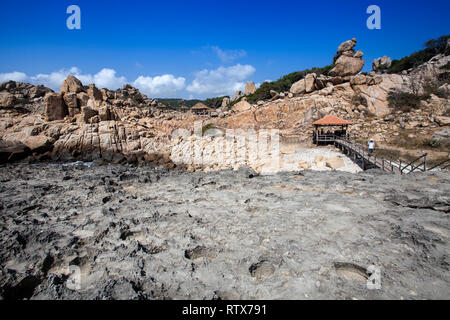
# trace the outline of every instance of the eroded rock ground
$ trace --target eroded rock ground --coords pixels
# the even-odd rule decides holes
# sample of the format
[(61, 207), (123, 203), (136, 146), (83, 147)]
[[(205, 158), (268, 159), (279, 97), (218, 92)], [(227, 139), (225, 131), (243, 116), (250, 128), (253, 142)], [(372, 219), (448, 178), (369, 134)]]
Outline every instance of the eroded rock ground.
[[(303, 299), (450, 299), (450, 220), (450, 174), (445, 172), (417, 174), (402, 177), (373, 171), (359, 173), (302, 171), (255, 177), (250, 170), (187, 173), (182, 171), (118, 165), (68, 166), (45, 164), (15, 164), (0, 167), (0, 295), (5, 299)], [(381, 290), (367, 290), (365, 269), (372, 264), (381, 269)], [(69, 265), (79, 268), (80, 288), (70, 287)]]

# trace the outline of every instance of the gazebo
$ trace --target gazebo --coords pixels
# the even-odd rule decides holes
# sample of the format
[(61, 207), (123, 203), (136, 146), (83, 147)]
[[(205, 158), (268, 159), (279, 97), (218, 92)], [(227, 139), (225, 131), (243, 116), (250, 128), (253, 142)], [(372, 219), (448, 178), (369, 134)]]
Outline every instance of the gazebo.
[(337, 139), (343, 139), (347, 138), (347, 134), (348, 126), (352, 124), (352, 122), (348, 121), (332, 115), (328, 115), (312, 123), (314, 127), (313, 136), (313, 144), (326, 143), (333, 143)]
[(196, 104), (191, 108), (191, 111), (197, 115), (209, 115), (213, 110), (204, 104), (200, 102)]

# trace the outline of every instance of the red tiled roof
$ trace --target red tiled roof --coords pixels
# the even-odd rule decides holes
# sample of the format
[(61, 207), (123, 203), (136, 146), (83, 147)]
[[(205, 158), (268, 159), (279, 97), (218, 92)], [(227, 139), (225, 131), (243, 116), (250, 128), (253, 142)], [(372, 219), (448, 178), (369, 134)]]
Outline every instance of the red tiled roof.
[(352, 123), (352, 122), (342, 119), (332, 115), (328, 115), (312, 123), (314, 125), (351, 125)]

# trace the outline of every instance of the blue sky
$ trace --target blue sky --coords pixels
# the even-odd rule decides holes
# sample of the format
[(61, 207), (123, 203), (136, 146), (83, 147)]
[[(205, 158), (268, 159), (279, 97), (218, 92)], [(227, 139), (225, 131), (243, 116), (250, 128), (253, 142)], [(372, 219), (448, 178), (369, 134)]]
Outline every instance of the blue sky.
[[(365, 71), (370, 71), (372, 59), (385, 55), (398, 59), (420, 49), (426, 40), (450, 33), (450, 0), (411, 1), (337, 0), (306, 1), (194, 0), (186, 1), (100, 0), (96, 1), (72, 0), (23, 1), (2, 1), (0, 5), (0, 25), (2, 32), (0, 47), (0, 82), (9, 79), (44, 84), (58, 90), (67, 73), (75, 74), (84, 82), (95, 82), (98, 86), (116, 89), (126, 83), (133, 84), (152, 97), (204, 98), (232, 93), (247, 81), (261, 83), (266, 80), (274, 80), (291, 72), (330, 64), (339, 44), (354, 37), (358, 39), (356, 49), (364, 51)], [(366, 26), (367, 15), (366, 10), (369, 5), (378, 5), (381, 9), (381, 30), (369, 30)], [(81, 8), (81, 30), (70, 30), (66, 27), (67, 7), (73, 4)]]

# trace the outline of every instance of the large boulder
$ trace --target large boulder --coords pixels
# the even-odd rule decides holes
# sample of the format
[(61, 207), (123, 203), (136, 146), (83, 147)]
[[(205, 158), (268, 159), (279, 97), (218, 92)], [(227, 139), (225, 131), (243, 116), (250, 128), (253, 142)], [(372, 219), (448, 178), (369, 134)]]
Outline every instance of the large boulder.
[(87, 106), (87, 104), (89, 100), (89, 95), (87, 93), (83, 92), (77, 94), (78, 103), (79, 107)]
[(0, 140), (0, 163), (5, 163), (14, 161), (22, 159), (30, 155), (31, 151), (29, 147), (28, 148), (25, 144), (18, 142), (13, 142)]
[(381, 71), (385, 69), (390, 67), (392, 63), (392, 61), (390, 57), (382, 56), (384, 57), (378, 58), (373, 60), (372, 67), (373, 71)]
[(111, 120), (111, 114), (110, 109), (108, 105), (103, 105), (103, 106), (99, 108), (98, 112), (99, 120), (102, 121), (107, 121)]
[(90, 119), (98, 115), (98, 111), (94, 110), (89, 107), (83, 107), (82, 110), (82, 118), (85, 124), (86, 123), (90, 123)]
[(242, 97), (243, 96), (244, 96), (243, 92), (238, 90), (237, 92), (236, 90), (234, 97), (233, 96), (232, 101), (234, 101)]
[(450, 124), (450, 117), (446, 116), (437, 116), (436, 118), (436, 122), (441, 126), (449, 126)]
[(310, 73), (312, 74), (307, 74), (305, 78), (305, 89), (306, 93), (309, 93), (315, 90), (316, 89), (315, 86), (316, 74), (314, 73)]
[(77, 95), (76, 93), (65, 93), (63, 99), (64, 97), (64, 101), (68, 109), (69, 116), (73, 117), (75, 115), (81, 112), (80, 111)]
[(345, 55), (341, 55), (336, 61), (336, 63), (335, 67), (331, 70), (329, 74), (332, 76), (339, 76), (343, 77), (348, 76), (352, 76), (357, 74), (362, 70), (364, 65), (364, 61), (362, 58), (350, 57)]
[(367, 83), (367, 77), (365, 75), (361, 74), (357, 74), (357, 75), (351, 78), (350, 83), (353, 85), (362, 85)]
[(250, 109), (251, 109), (251, 105), (247, 101), (243, 100), (233, 105), (232, 110), (237, 112), (241, 112), (246, 111)]
[(6, 92), (0, 92), (0, 107), (5, 107), (7, 108), (15, 106), (16, 102), (17, 104), (17, 100), (16, 98), (13, 94)]
[(32, 152), (42, 153), (50, 150), (52, 145), (52, 144), (49, 139), (49, 138), (43, 135), (38, 135), (34, 136), (30, 136), (24, 139), (23, 142)]
[(224, 97), (222, 101), (221, 107), (224, 108), (226, 108), (230, 103), (230, 98), (228, 97)]
[(246, 95), (252, 94), (256, 92), (256, 87), (254, 83), (255, 82), (248, 82), (245, 84), (244, 93)]
[(450, 142), (450, 127), (447, 127), (445, 128), (435, 132), (432, 136), (434, 139), (446, 142)]
[(48, 93), (45, 97), (45, 109), (44, 114), (45, 112), (45, 118), (47, 121), (62, 120), (64, 119), (67, 114), (68, 116), (68, 110), (63, 98), (61, 94), (57, 93)]
[(355, 38), (351, 39), (353, 40), (349, 40), (342, 43), (340, 45), (338, 48), (338, 53), (344, 53), (344, 52), (352, 50), (356, 43), (357, 42)]
[(302, 94), (306, 92), (306, 81), (305, 79), (301, 79), (293, 84), (290, 89), (290, 92), (294, 94)]
[(61, 93), (78, 93), (83, 91), (83, 85), (80, 80), (75, 77), (71, 75), (68, 75), (66, 79), (64, 81), (61, 88)]
[(88, 94), (89, 98), (95, 101), (101, 101), (103, 100), (103, 96), (101, 92), (98, 88), (96, 88), (95, 84), (91, 84), (89, 85)]
[(339, 46), (337, 53), (338, 57), (335, 62), (335, 66), (329, 73), (330, 76), (338, 76), (343, 77), (352, 76), (358, 74), (362, 69), (364, 65), (363, 54), (362, 50), (358, 50), (355, 54), (353, 48), (356, 44), (356, 39), (354, 38), (351, 40), (346, 41)]

